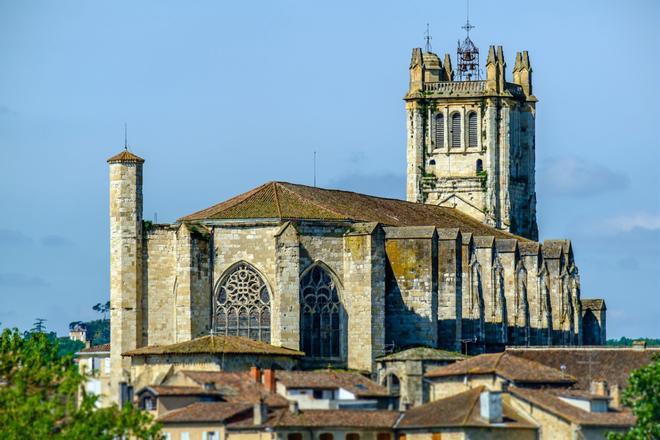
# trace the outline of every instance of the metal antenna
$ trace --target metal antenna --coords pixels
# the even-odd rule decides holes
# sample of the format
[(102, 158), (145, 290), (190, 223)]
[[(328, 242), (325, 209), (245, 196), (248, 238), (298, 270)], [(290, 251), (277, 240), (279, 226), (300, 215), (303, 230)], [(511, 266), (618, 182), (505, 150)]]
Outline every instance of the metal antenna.
[(125, 122), (125, 143), (124, 147), (125, 145), (125, 150), (129, 149), (127, 147), (127, 123)]
[(430, 27), (429, 23), (427, 23), (426, 28), (425, 39), (426, 43), (425, 46), (426, 52), (431, 52), (432, 48), (431, 43), (432, 38), (430, 34)]
[(314, 151), (313, 156), (313, 167), (314, 173), (313, 182), (313, 186), (316, 187), (316, 151)]

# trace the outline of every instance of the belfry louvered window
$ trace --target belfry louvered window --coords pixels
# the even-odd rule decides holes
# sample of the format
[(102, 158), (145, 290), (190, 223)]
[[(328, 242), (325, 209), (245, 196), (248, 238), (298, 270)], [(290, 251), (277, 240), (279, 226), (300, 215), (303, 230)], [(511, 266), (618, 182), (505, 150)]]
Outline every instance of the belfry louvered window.
[(300, 286), (301, 306), (301, 347), (307, 356), (315, 358), (335, 358), (340, 357), (340, 320), (341, 304), (339, 299), (337, 287), (328, 272), (321, 266), (315, 265), (302, 277)]
[(468, 114), (468, 147), (478, 147), (478, 142), (477, 115), (474, 111)]
[(434, 128), (435, 126), (434, 140), (435, 148), (444, 148), (444, 136), (445, 128), (444, 117), (442, 113), (438, 113), (435, 117), (435, 121)]
[(461, 146), (461, 117), (459, 113), (454, 113), (451, 117), (451, 148), (457, 148)]
[(246, 263), (239, 263), (229, 270), (219, 284), (214, 297), (214, 332), (220, 335), (243, 336), (252, 339), (270, 343), (270, 292), (265, 282), (253, 267)]

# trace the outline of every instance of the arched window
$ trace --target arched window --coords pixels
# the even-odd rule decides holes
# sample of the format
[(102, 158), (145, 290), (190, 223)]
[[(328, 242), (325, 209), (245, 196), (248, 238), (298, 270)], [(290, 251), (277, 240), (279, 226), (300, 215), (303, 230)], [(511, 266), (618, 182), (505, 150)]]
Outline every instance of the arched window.
[(444, 117), (442, 113), (437, 113), (435, 117), (435, 121), (434, 128), (435, 126), (434, 140), (435, 148), (444, 148), (444, 136), (445, 128)]
[(470, 112), (468, 115), (468, 147), (477, 147), (478, 143), (477, 114), (474, 112)]
[(333, 440), (334, 438), (333, 434), (331, 433), (323, 433), (319, 435), (319, 440)]
[(239, 263), (232, 268), (221, 280), (216, 291), (214, 299), (214, 329), (217, 334), (249, 337), (251, 339), (270, 343), (270, 293), (265, 282), (255, 269), (247, 263)]
[(476, 164), (476, 173), (478, 174), (483, 172), (483, 163), (482, 159), (477, 159)]
[(360, 440), (360, 435), (357, 433), (347, 433), (345, 439), (348, 440)]
[(451, 148), (457, 148), (461, 146), (461, 117), (459, 113), (454, 113), (451, 117)]
[(319, 265), (315, 265), (302, 277), (300, 290), (301, 300), (301, 343), (302, 349), (308, 357), (323, 358), (340, 358), (340, 316), (341, 306), (336, 285), (327, 271)]
[(399, 395), (400, 391), (400, 381), (398, 377), (393, 373), (391, 373), (386, 376), (385, 384), (388, 391), (390, 395)]

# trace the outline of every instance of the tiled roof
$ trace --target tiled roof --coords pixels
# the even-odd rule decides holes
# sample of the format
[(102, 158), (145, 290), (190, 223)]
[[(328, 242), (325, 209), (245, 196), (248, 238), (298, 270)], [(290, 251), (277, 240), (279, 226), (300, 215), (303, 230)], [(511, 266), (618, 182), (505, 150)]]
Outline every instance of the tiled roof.
[(110, 350), (110, 343), (106, 343), (108, 344), (103, 344), (90, 347), (82, 349), (77, 353), (82, 353), (89, 354), (103, 352), (109, 352)]
[[(391, 429), (400, 417), (400, 413), (396, 411), (376, 410), (300, 410), (296, 414), (286, 409), (280, 409), (271, 412), (263, 426), (275, 428), (312, 428), (316, 427), (335, 428)], [(241, 419), (227, 424), (227, 429), (254, 428), (252, 419)]]
[(565, 372), (577, 378), (574, 388), (589, 389), (591, 380), (605, 380), (609, 385), (616, 384), (623, 388), (627, 385), (629, 375), (632, 371), (650, 363), (654, 354), (660, 354), (660, 348), (648, 348), (641, 350), (630, 348), (600, 348), (596, 347), (574, 348), (517, 348), (507, 348), (506, 353), (525, 359), (536, 362), (555, 369), (561, 369), (562, 364), (565, 368)]
[(571, 422), (584, 426), (597, 426), (624, 427), (634, 425), (636, 418), (627, 410), (621, 411), (595, 412), (589, 412), (573, 405), (562, 400), (555, 394), (546, 390), (510, 387), (509, 392), (513, 395), (540, 407), (553, 414)]
[(106, 161), (109, 163), (121, 163), (119, 162), (128, 163), (126, 162), (135, 163), (143, 163), (145, 160), (127, 150), (123, 150), (122, 152), (111, 157)]
[(362, 222), (376, 222), (389, 226), (434, 226), (440, 228), (458, 228), (463, 232), (479, 235), (490, 235), (500, 238), (516, 238), (522, 241), (528, 240), (488, 226), (477, 220), (453, 208), (408, 202), (400, 200), (372, 196), (346, 191), (325, 189), (282, 182), (270, 182), (218, 204), (178, 219), (182, 221), (260, 219), (295, 220), (332, 220)]
[(233, 403), (247, 403), (252, 404), (257, 403), (262, 400), (270, 407), (286, 407), (289, 403), (287, 399), (278, 394), (267, 391), (261, 383), (257, 383), (254, 379), (250, 377), (248, 372), (214, 372), (192, 371), (182, 371), (183, 374), (201, 386), (208, 383), (213, 383), (217, 392), (221, 393), (225, 401)]
[(156, 345), (143, 347), (123, 353), (124, 356), (156, 355), (173, 354), (236, 354), (259, 355), (286, 356), (304, 356), (302, 352), (284, 347), (280, 347), (243, 337), (235, 336), (204, 336), (188, 341), (167, 345)]
[(359, 397), (382, 397), (389, 396), (387, 388), (378, 384), (356, 372), (313, 371), (283, 371), (279, 370), (275, 372), (275, 379), (288, 388), (306, 388), (331, 389), (342, 388), (350, 392)]
[(138, 393), (138, 395), (148, 390), (156, 396), (186, 396), (209, 395), (219, 395), (222, 393), (217, 390), (207, 390), (201, 387), (181, 386), (148, 386), (141, 389)]
[[(494, 425), (481, 418), (479, 401), (481, 392), (485, 390), (485, 386), (479, 386), (449, 397), (428, 403), (408, 410), (397, 425), (397, 429), (424, 428), (463, 427), (493, 427)], [(530, 423), (507, 404), (503, 404), (503, 421), (496, 425), (500, 427), (520, 427), (536, 428)]]
[(464, 359), (468, 356), (459, 353), (427, 347), (414, 347), (378, 358), (379, 361), (389, 361), (420, 360), (455, 361)]
[(443, 377), (486, 374), (495, 374), (511, 381), (522, 383), (561, 384), (569, 385), (575, 382), (575, 378), (557, 369), (549, 367), (533, 361), (525, 359), (503, 352), (504, 353), (486, 354), (480, 355), (448, 365), (435, 368), (426, 373), (425, 377)]
[(203, 422), (220, 423), (224, 422), (228, 419), (251, 409), (253, 405), (240, 404), (221, 402), (197, 402), (182, 408), (170, 411), (161, 416), (156, 419), (157, 422), (166, 423), (199, 423)]

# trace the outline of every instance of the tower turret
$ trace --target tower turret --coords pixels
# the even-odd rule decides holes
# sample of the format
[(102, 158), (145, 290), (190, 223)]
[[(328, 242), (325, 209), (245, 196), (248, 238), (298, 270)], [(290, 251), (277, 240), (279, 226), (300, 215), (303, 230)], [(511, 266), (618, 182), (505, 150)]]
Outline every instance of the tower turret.
[(503, 52), (502, 46), (497, 46), (497, 63), (498, 69), (497, 67), (498, 73), (498, 91), (504, 91), (506, 82), (506, 64)]
[(499, 71), (495, 49), (495, 46), (490, 45), (489, 48), (486, 64), (486, 89), (491, 92), (498, 92), (499, 81), (498, 74), (499, 76)]
[(450, 56), (447, 52), (444, 56), (444, 61), (443, 65), (444, 73), (444, 80), (447, 81), (453, 81), (454, 79), (454, 72), (452, 67), (451, 58)]
[(130, 359), (122, 357), (121, 353), (140, 347), (142, 342), (141, 313), (142, 279), (142, 169), (144, 160), (126, 149), (107, 160), (109, 165), (110, 195), (110, 293), (111, 315), (111, 401), (121, 402), (120, 391), (123, 387), (119, 383), (128, 381), (130, 368)]

